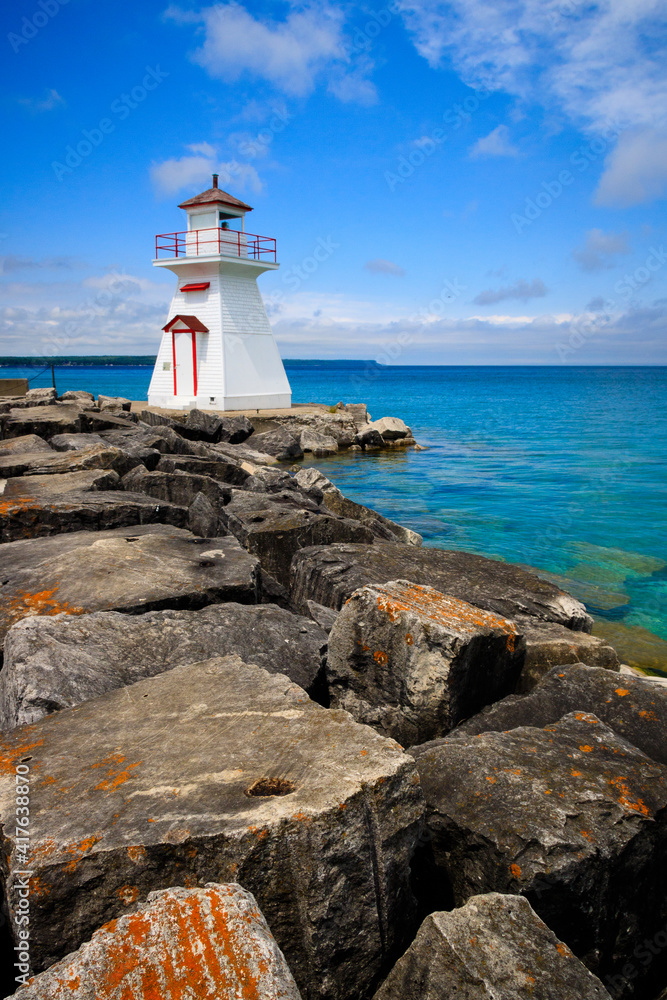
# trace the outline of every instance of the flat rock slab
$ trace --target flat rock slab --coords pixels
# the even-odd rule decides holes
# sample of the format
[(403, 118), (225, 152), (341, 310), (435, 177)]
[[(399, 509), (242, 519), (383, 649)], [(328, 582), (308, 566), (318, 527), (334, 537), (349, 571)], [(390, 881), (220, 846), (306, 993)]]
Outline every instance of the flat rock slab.
[[(32, 873), (30, 905), (31, 957), (37, 972), (82, 944), (93, 931), (157, 889), (235, 881), (254, 894), (305, 998), (338, 999), (367, 996), (372, 982), (413, 927), (409, 864), (419, 831), (423, 802), (414, 764), (398, 745), (355, 723), (347, 713), (322, 708), (283, 675), (272, 675), (233, 656), (180, 667), (13, 731), (5, 737), (0, 784), (4, 878), (12, 919), (20, 904), (20, 872), (28, 862)], [(15, 767), (28, 756), (30, 765), (30, 852), (25, 858), (19, 853), (15, 831)]]
[(158, 523), (184, 527), (188, 522), (188, 508), (149, 498), (141, 493), (128, 493), (115, 489), (111, 491), (66, 492), (59, 495), (38, 489), (34, 493), (30, 488), (30, 477), (23, 477), (24, 490), (20, 495), (0, 496), (0, 542), (11, 542), (21, 539), (34, 539), (66, 532), (95, 531), (146, 524)]
[(523, 897), (491, 893), (472, 897), (463, 907), (449, 912), (434, 912), (425, 919), (414, 941), (376, 994), (373, 1000), (522, 1000), (611, 1000), (610, 995), (600, 982), (547, 927)]
[(315, 622), (271, 605), (243, 605), (232, 602), (193, 611), (157, 611), (139, 615), (102, 612), (73, 617), (66, 615), (27, 618), (12, 627), (6, 637), (4, 666), (0, 672), (0, 729), (5, 730), (36, 721), (50, 712), (76, 705), (116, 688), (122, 687), (181, 665), (220, 655), (234, 654), (273, 673), (283, 673), (313, 696), (323, 687), (323, 664), (328, 636)]
[(3, 433), (5, 438), (10, 438), (33, 434), (47, 439), (56, 434), (81, 432), (88, 428), (84, 425), (83, 409), (75, 405), (61, 404), (57, 403), (52, 405), (29, 406), (10, 410), (4, 422)]
[(57, 474), (38, 475), (0, 480), (0, 496), (4, 499), (20, 497), (39, 498), (56, 498), (72, 493), (80, 493), (121, 489), (121, 480), (117, 473), (112, 470), (99, 470), (84, 470), (76, 472)]
[(199, 475), (178, 470), (173, 472), (155, 471), (150, 472), (139, 466), (123, 477), (123, 487), (133, 492), (141, 492), (157, 498), (184, 506), (190, 506), (199, 492), (203, 493), (216, 510), (227, 504), (231, 498), (233, 487), (209, 476)]
[(253, 896), (238, 885), (210, 883), (202, 889), (174, 888), (150, 893), (145, 903), (105, 925), (75, 952), (36, 977), (15, 995), (16, 1000), (105, 1000), (182, 1000), (186, 997), (213, 1000), (301, 1000), (298, 988)]
[(576, 664), (552, 669), (535, 689), (524, 697), (511, 695), (484, 710), (458, 727), (457, 732), (473, 735), (491, 731), (503, 731), (525, 726), (542, 727), (552, 724), (565, 715), (574, 711), (592, 712), (609, 727), (658, 763), (667, 765), (667, 690), (646, 680), (628, 675), (618, 675), (605, 669)]
[(210, 477), (232, 485), (241, 486), (249, 477), (249, 473), (240, 467), (240, 463), (226, 458), (205, 458), (193, 456), (177, 455), (171, 455), (161, 458), (157, 467), (158, 471), (167, 472), (174, 472), (181, 471), (192, 474)]
[[(663, 863), (667, 839), (667, 768), (654, 762), (590, 714), (577, 711), (544, 729), (527, 727), (472, 736), (460, 734), (412, 748), (427, 801), (427, 825), (433, 839), (429, 845), (433, 866), (426, 876), (436, 894), (450, 890), (457, 906), (476, 893), (493, 891), (526, 895), (536, 912), (599, 978), (618, 976), (645, 939), (652, 939), (667, 923), (667, 867)], [(638, 969), (635, 979), (618, 994), (623, 997), (649, 997), (663, 962)]]
[(49, 441), (50, 448), (60, 451), (64, 451), (81, 450), (96, 445), (101, 445), (108, 444), (101, 435), (94, 433), (67, 433), (52, 436)]
[(78, 451), (25, 453), (0, 455), (0, 477), (11, 478), (22, 476), (63, 474), (71, 472), (94, 469), (116, 469), (123, 460), (123, 451), (116, 447), (104, 444), (91, 446)]
[(293, 490), (288, 490), (275, 494), (233, 490), (231, 502), (219, 513), (226, 528), (251, 552), (258, 556), (264, 569), (284, 587), (289, 587), (291, 562), (295, 553), (302, 547), (346, 541), (373, 542), (373, 533), (369, 527), (355, 520), (339, 517)]
[(258, 561), (229, 537), (204, 540), (183, 529), (155, 524), (95, 532), (81, 531), (45, 538), (7, 543), (2, 548), (2, 578), (0, 582), (0, 642), (12, 624), (33, 615), (84, 614), (94, 611), (115, 610), (131, 613), (168, 608), (192, 609), (227, 600), (249, 603), (258, 602)]
[(517, 690), (525, 692), (529, 691), (555, 666), (576, 663), (584, 663), (591, 666), (602, 667), (612, 671), (618, 671), (620, 667), (619, 657), (614, 648), (604, 640), (583, 632), (575, 632), (556, 623), (539, 621), (526, 617), (517, 618), (517, 625), (524, 635), (526, 643), (526, 653), (522, 673)]
[(29, 434), (18, 437), (0, 441), (0, 456), (11, 454), (29, 453), (34, 454), (41, 452), (51, 452), (52, 448), (45, 440), (34, 434)]
[(425, 585), (512, 620), (519, 614), (542, 620), (557, 622), (571, 629), (590, 631), (592, 620), (581, 603), (555, 586), (520, 567), (465, 552), (380, 543), (374, 545), (340, 544), (303, 550), (295, 556), (291, 576), (291, 593), (296, 607), (303, 608), (309, 599), (338, 610), (354, 591), (365, 585), (404, 579)]
[(522, 668), (524, 645), (514, 623), (432, 589), (401, 580), (365, 588), (355, 592), (342, 608), (331, 631), (326, 669), (331, 703), (350, 712), (356, 720), (371, 726), (405, 746), (442, 736), (477, 709), (513, 691)]

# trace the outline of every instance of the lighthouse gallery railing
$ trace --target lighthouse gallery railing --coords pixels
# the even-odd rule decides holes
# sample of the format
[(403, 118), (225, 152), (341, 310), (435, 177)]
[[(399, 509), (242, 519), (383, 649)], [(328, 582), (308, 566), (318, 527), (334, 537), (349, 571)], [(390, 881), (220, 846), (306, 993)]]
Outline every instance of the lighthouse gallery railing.
[(155, 243), (156, 259), (168, 257), (221, 255), (276, 262), (276, 239), (234, 230), (212, 228), (157, 235)]

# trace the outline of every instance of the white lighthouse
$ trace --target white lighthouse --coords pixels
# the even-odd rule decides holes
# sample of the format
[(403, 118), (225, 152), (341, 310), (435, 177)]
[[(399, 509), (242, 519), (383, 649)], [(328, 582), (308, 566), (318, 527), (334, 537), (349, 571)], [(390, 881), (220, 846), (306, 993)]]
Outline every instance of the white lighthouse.
[(277, 269), (275, 239), (245, 233), (245, 216), (251, 207), (218, 188), (218, 174), (213, 174), (213, 187), (178, 206), (187, 212), (188, 231), (157, 235), (154, 265), (175, 271), (178, 281), (163, 334), (148, 394), (148, 405), (174, 409), (210, 409), (220, 410), (291, 407), (291, 390), (256, 281), (263, 272)]

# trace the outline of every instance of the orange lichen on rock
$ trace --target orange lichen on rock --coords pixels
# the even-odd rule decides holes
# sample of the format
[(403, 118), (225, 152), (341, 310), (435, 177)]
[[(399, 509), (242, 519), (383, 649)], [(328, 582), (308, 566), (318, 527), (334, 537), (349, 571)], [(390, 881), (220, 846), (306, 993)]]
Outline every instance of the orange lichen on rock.
[[(26, 757), (30, 752), (43, 744), (43, 738), (32, 742), (21, 743), (18, 747), (4, 740), (0, 739), (0, 776), (12, 775), (16, 773), (16, 768), (21, 762), (21, 758)], [(24, 727), (24, 731), (29, 729), (31, 727)]]
[(95, 786), (95, 790), (100, 790), (111, 791), (128, 780), (133, 769), (141, 765), (144, 761), (139, 761), (128, 765), (121, 770), (117, 770), (117, 766), (126, 760), (125, 756), (118, 753), (112, 753), (106, 758), (99, 762), (92, 765), (93, 768), (108, 767), (107, 775)]
[(387, 664), (388, 660), (388, 655), (384, 652), (379, 650), (374, 653), (373, 658), (378, 664), (383, 666)]
[(510, 865), (510, 870), (513, 877), (517, 879), (521, 878), (521, 869), (519, 865), (515, 863)]
[(145, 859), (146, 855), (146, 848), (142, 845), (128, 847), (127, 850), (128, 856), (132, 862), (136, 864)]
[(130, 905), (135, 902), (139, 894), (138, 886), (126, 885), (116, 890), (116, 894), (122, 901), (126, 905)]
[(34, 616), (48, 616), (63, 613), (73, 615), (85, 614), (88, 609), (74, 606), (67, 602), (61, 602), (53, 597), (60, 587), (57, 582), (52, 589), (33, 593), (26, 590), (20, 591), (8, 600), (4, 608), (1, 616), (8, 627), (24, 618)]
[(620, 697), (624, 697), (628, 695), (630, 693), (629, 690), (625, 689), (619, 687), (619, 688), (615, 689), (615, 693)]
[(499, 629), (508, 635), (508, 650), (513, 651), (517, 629), (513, 622), (473, 606), (464, 601), (441, 593), (430, 587), (413, 584), (411, 585), (395, 585), (392, 590), (379, 585), (374, 585), (373, 589), (378, 592), (377, 604), (379, 609), (388, 615), (393, 624), (399, 620), (401, 612), (411, 612), (431, 620), (443, 626), (468, 633), (472, 633), (482, 628)]
[(639, 796), (634, 800), (629, 796), (632, 794), (625, 778), (621, 776), (616, 778), (610, 779), (610, 783), (616, 790), (618, 794), (618, 801), (620, 805), (629, 810), (640, 814), (644, 816), (650, 816), (650, 810)]

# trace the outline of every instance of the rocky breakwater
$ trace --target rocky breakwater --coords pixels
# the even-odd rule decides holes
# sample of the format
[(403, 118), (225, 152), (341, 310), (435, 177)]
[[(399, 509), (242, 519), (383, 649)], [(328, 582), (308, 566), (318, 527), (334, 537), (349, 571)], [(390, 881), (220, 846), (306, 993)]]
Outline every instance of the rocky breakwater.
[(175, 1000), (185, 995), (240, 1000), (427, 1000), (437, 997), (657, 1000), (664, 986), (667, 950), (664, 872), (667, 690), (622, 669), (613, 648), (590, 635), (591, 620), (582, 604), (527, 570), (464, 553), (422, 548), (418, 534), (347, 498), (316, 469), (294, 466), (304, 455), (411, 445), (409, 429), (394, 417), (372, 422), (361, 404), (262, 419), (132, 411), (128, 400), (38, 389), (20, 399), (0, 402), (0, 631), (5, 653), (0, 678), (0, 876), (7, 920), (2, 929), (7, 966), (19, 977), (18, 998)]

